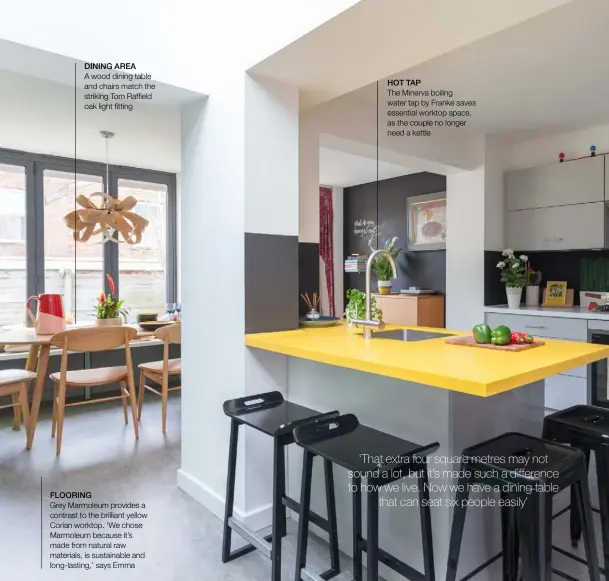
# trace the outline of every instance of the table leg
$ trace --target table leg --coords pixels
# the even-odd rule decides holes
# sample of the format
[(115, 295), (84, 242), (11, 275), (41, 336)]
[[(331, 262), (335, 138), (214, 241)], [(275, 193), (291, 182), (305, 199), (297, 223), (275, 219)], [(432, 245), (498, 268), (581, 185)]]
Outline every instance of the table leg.
[[(30, 427), (28, 435), (27, 449), (31, 449), (33, 442), (36, 427), (38, 418), (44, 385), (46, 378), (51, 345), (41, 345), (39, 355), (37, 373), (34, 390), (30, 418)], [(35, 346), (32, 346), (28, 360), (29, 364)]]

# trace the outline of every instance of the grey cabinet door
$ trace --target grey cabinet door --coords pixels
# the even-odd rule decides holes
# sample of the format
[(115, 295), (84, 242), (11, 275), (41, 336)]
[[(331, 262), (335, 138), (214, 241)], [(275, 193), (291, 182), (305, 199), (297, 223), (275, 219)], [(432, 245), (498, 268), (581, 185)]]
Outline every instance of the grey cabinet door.
[(605, 200), (605, 186), (604, 157), (598, 156), (544, 166), (511, 171), (505, 173), (505, 181), (506, 203), (507, 210), (518, 210), (594, 202), (599, 202)]
[(508, 247), (519, 250), (557, 250), (598, 249), (604, 247), (605, 202), (592, 203), (513, 211), (508, 211), (506, 221), (506, 241)]

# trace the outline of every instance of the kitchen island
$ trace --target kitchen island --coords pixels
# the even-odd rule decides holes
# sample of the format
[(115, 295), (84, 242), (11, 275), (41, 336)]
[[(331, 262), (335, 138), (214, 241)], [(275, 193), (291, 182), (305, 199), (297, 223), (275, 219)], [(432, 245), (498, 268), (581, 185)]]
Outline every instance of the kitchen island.
[[(540, 436), (544, 412), (544, 379), (555, 374), (609, 357), (609, 347), (565, 341), (547, 340), (546, 345), (515, 353), (446, 344), (445, 337), (459, 333), (444, 330), (389, 326), (369, 341), (342, 326), (325, 329), (312, 329), (248, 335), (245, 340), (261, 367), (272, 367), (277, 386), (290, 401), (324, 411), (333, 409), (356, 414), (362, 423), (424, 445), (438, 440), (440, 448), (430, 460), (431, 477), (432, 518), (437, 579), (441, 579), (445, 572), (452, 511), (447, 500), (452, 498), (459, 455), (465, 447), (507, 431), (517, 431)], [(380, 493), (380, 541), (383, 548), (416, 567), (422, 569), (418, 510), (411, 508), (418, 495), (409, 481), (397, 492)], [(499, 551), (500, 542), (499, 508), (469, 510), (459, 571), (461, 577)], [(335, 467), (340, 549), (351, 555), (351, 501), (346, 470)], [(288, 495), (298, 498), (301, 472), (300, 449), (291, 446), (289, 456)], [(313, 494), (313, 509), (324, 513), (323, 474), (316, 466)], [(497, 579), (497, 569), (490, 568), (475, 579)], [(399, 579), (392, 571), (382, 567), (381, 574), (385, 579)], [(284, 373), (276, 373), (283, 365)]]

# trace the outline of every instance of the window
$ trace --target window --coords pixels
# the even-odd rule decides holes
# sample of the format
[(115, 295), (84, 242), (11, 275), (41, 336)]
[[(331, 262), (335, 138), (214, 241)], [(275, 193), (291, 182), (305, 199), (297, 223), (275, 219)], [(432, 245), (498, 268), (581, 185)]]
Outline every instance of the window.
[[(138, 313), (146, 311), (165, 313), (165, 304), (177, 302), (176, 254), (176, 176), (162, 172), (117, 166), (107, 167), (103, 164), (0, 149), (0, 327), (25, 324), (25, 302), (28, 296), (49, 292), (63, 295), (65, 311), (77, 322), (90, 321), (96, 297), (103, 290), (108, 290), (105, 274), (111, 274), (116, 281), (118, 296), (125, 301), (130, 320), (135, 320)], [(104, 242), (98, 234), (85, 243), (75, 242), (72, 231), (64, 224), (64, 217), (76, 209), (76, 195), (88, 196), (97, 192), (104, 192), (122, 199), (130, 195), (138, 199), (134, 211), (148, 220), (149, 224), (138, 244)]]
[(24, 166), (8, 165), (0, 164), (0, 326), (20, 324), (24, 323), (25, 310), (24, 303), (27, 296), (27, 282), (25, 238), (26, 173)]
[(164, 313), (166, 300), (167, 198), (167, 185), (122, 179), (118, 179), (118, 195), (121, 200), (131, 195), (138, 200), (134, 211), (149, 221), (140, 243), (135, 245), (121, 244), (119, 250), (119, 281), (120, 295), (129, 310), (131, 318), (142, 312)]
[(104, 190), (102, 176), (85, 175), (45, 169), (43, 175), (44, 217), (44, 268), (45, 292), (62, 294), (66, 314), (72, 314), (75, 322), (84, 322), (91, 317), (96, 296), (104, 289), (104, 251), (101, 237), (97, 236), (84, 243), (75, 242), (72, 231), (66, 227), (63, 221), (65, 215), (76, 209), (75, 195), (82, 194), (87, 196)]

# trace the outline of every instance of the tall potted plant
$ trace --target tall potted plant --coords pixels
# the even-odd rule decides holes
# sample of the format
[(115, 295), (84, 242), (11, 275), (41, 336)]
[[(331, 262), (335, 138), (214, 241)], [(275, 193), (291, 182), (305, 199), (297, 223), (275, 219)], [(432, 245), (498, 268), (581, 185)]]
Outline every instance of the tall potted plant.
[[(390, 294), (392, 287), (393, 270), (389, 259), (385, 256), (377, 256), (374, 262), (372, 268), (377, 278), (378, 289), (380, 294)], [(394, 237), (387, 240), (383, 248), (396, 260), (401, 251), (396, 245), (399, 237)]]
[(110, 290), (107, 296), (103, 290), (97, 298), (97, 302), (94, 313), (96, 325), (100, 326), (119, 325), (123, 323), (121, 316), (127, 317), (127, 310), (123, 308), (124, 300), (118, 300), (115, 296), (115, 284), (112, 277), (106, 273)]
[(508, 306), (510, 308), (519, 308), (522, 294), (522, 289), (525, 285), (526, 280), (525, 275), (526, 264), (528, 257), (524, 255), (517, 257), (512, 249), (505, 249), (502, 253), (503, 259), (497, 265), (501, 272), (501, 282), (505, 284)]

